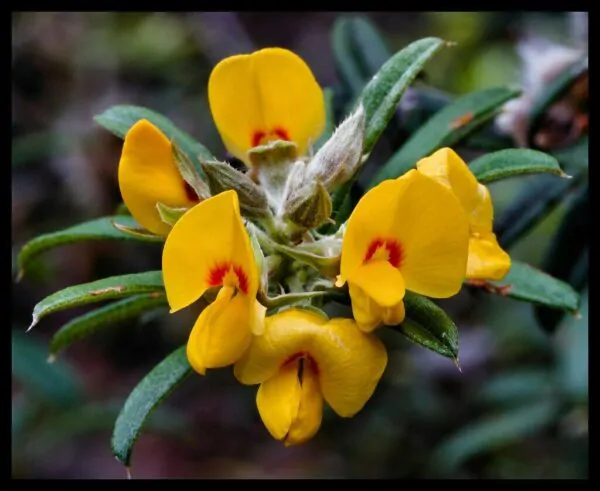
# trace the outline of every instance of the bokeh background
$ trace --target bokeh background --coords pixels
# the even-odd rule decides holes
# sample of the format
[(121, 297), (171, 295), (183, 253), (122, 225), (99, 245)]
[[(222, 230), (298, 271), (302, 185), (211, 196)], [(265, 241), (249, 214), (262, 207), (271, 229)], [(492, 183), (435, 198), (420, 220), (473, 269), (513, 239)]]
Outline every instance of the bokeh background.
[[(373, 398), (356, 417), (344, 420), (327, 412), (318, 436), (303, 446), (287, 448), (272, 439), (261, 423), (254, 402), (256, 388), (238, 385), (229, 369), (210, 371), (206, 377), (190, 376), (155, 414), (133, 450), (132, 471), (134, 478), (317, 478), (449, 477), (458, 478), (586, 478), (588, 472), (587, 299), (582, 306), (580, 320), (566, 315), (552, 337), (539, 328), (530, 305), (501, 297), (466, 292), (441, 303), (459, 326), (461, 374), (452, 362), (398, 337), (383, 334), (390, 350), (389, 366)], [(225, 56), (275, 45), (293, 50), (306, 60), (321, 85), (342, 91), (332, 55), (331, 34), (334, 21), (348, 12), (74, 13), (30, 12), (12, 14), (12, 220), (13, 274), (18, 247), (34, 236), (114, 213), (120, 202), (116, 173), (122, 142), (92, 121), (94, 116), (114, 104), (138, 104), (162, 113), (219, 155), (226, 155), (207, 108), (206, 84), (212, 67)], [(12, 477), (47, 478), (125, 478), (125, 469), (111, 456), (110, 437), (116, 415), (129, 393), (150, 369), (186, 340), (194, 315), (186, 313), (169, 316), (166, 310), (106, 329), (66, 350), (52, 366), (46, 363), (48, 339), (62, 324), (87, 310), (79, 308), (50, 315), (25, 336), (35, 302), (63, 287), (112, 275), (155, 269), (160, 265), (160, 245), (111, 242), (92, 242), (59, 248), (46, 253), (12, 291)], [(497, 85), (522, 83), (524, 66), (517, 49), (518, 40), (530, 35), (579, 49), (587, 44), (587, 15), (582, 13), (456, 12), (361, 12), (381, 31), (393, 52), (421, 37), (433, 35), (459, 43), (428, 62), (422, 82), (451, 96)], [(567, 199), (510, 250), (513, 257), (538, 266), (566, 210)], [(491, 186), (497, 216), (509, 205), (526, 179), (505, 181)], [(372, 159), (375, 167), (390, 153), (390, 142), (382, 141)]]

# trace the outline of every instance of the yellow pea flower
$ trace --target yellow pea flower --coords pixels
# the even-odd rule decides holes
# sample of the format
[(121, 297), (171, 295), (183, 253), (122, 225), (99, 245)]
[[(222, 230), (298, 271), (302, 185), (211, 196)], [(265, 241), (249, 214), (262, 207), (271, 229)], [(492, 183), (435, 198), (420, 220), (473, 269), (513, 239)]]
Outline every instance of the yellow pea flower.
[(420, 173), (432, 177), (452, 191), (459, 200), (468, 216), (470, 231), (469, 252), (466, 277), (472, 280), (501, 280), (508, 272), (511, 265), (511, 260), (509, 256), (500, 246), (492, 230), (493, 214), (493, 207), (491, 198), (488, 188), (477, 181), (466, 163), (451, 148), (442, 148), (428, 157), (421, 160), (417, 163), (417, 169)]
[(309, 67), (297, 54), (281, 48), (266, 48), (253, 53), (228, 57), (217, 64), (210, 75), (208, 86), (208, 98), (214, 121), (226, 147), (231, 154), (250, 165), (247, 153), (249, 149), (276, 139), (292, 141), (296, 143), (299, 155), (303, 155), (307, 150), (310, 141), (315, 141), (325, 128), (325, 110), (323, 94)]
[(256, 400), (261, 419), (272, 436), (284, 442), (286, 446), (303, 443), (315, 435), (320, 426), (322, 418), (323, 398), (341, 417), (351, 417), (361, 410), (373, 393), (387, 365), (387, 353), (383, 344), (375, 335), (361, 332), (352, 319), (327, 319), (313, 312), (292, 308), (268, 317), (265, 322), (264, 334), (253, 338), (250, 348), (234, 366), (235, 377), (242, 383), (249, 385), (260, 384)]
[(248, 347), (253, 333), (260, 334), (263, 328), (265, 309), (256, 299), (259, 283), (259, 273), (248, 234), (242, 221), (236, 192), (229, 190), (201, 202), (188, 211), (179, 219), (166, 239), (162, 260), (163, 279), (169, 304), (173, 313), (185, 308), (201, 297), (209, 288), (220, 287), (216, 300), (202, 311), (191, 332), (187, 345), (187, 357), (192, 367), (200, 374), (204, 374), (207, 368), (215, 368), (227, 366), (237, 361)]
[(469, 238), (469, 230), (467, 218), (457, 198), (444, 186), (413, 169), (398, 179), (385, 181), (367, 192), (359, 201), (347, 223), (342, 245), (340, 274), (335, 285), (342, 286), (347, 280), (352, 304), (353, 315), (360, 329), (370, 332), (382, 322), (388, 325), (398, 324), (404, 319), (405, 313), (403, 301), (405, 289), (434, 298), (446, 298), (458, 293), (465, 277)]
[(147, 120), (143, 119), (132, 125), (125, 138), (118, 170), (118, 181), (122, 197), (125, 204), (138, 223), (148, 230), (159, 235), (166, 236), (171, 229), (170, 225), (163, 222), (158, 212), (156, 205), (160, 202), (172, 208), (190, 208), (199, 202), (197, 195), (181, 176), (172, 155), (171, 143), (161, 131)]

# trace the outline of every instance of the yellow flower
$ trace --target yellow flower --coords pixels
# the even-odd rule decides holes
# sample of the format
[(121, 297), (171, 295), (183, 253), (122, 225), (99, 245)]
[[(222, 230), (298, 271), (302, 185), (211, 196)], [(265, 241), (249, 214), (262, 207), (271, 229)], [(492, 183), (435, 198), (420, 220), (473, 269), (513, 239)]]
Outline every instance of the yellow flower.
[(133, 125), (126, 135), (118, 170), (118, 178), (121, 194), (125, 204), (138, 223), (148, 230), (156, 234), (166, 236), (172, 227), (162, 221), (158, 212), (156, 205), (160, 202), (172, 208), (192, 208), (199, 200), (192, 188), (184, 181), (180, 174), (172, 155), (171, 143), (163, 133), (147, 120), (143, 119)]
[(434, 298), (450, 297), (459, 291), (464, 280), (467, 260), (469, 231), (467, 218), (457, 198), (441, 184), (413, 169), (396, 180), (387, 180), (367, 192), (358, 203), (348, 221), (343, 240), (341, 258), (341, 273), (335, 285), (342, 286), (347, 280), (352, 304), (353, 315), (360, 329), (370, 332), (380, 324), (394, 325), (401, 322), (405, 315), (403, 300), (405, 289)]
[(259, 270), (255, 261), (250, 240), (241, 218), (237, 194), (230, 190), (203, 201), (185, 213), (174, 226), (165, 243), (162, 260), (163, 276), (167, 297), (172, 314), (196, 302), (209, 288), (220, 287), (216, 300), (202, 311), (191, 332), (187, 346), (187, 357), (192, 367), (200, 374), (204, 374), (206, 369), (227, 366), (238, 360), (250, 344), (251, 333), (260, 334), (262, 330), (265, 310), (256, 299), (259, 283)]
[(511, 265), (511, 260), (509, 256), (499, 245), (495, 235), (492, 231), (493, 213), (493, 207), (491, 198), (488, 188), (478, 182), (465, 162), (451, 148), (442, 148), (430, 156), (421, 160), (417, 164), (417, 169), (420, 173), (432, 177), (451, 190), (459, 200), (469, 219), (470, 232), (469, 251), (466, 278), (474, 280), (501, 280), (508, 272)]
[(281, 48), (266, 48), (250, 54), (232, 56), (221, 61), (213, 70), (209, 78), (208, 93), (210, 108), (217, 128), (229, 152), (249, 165), (247, 150), (275, 139), (292, 141), (296, 143), (300, 156), (306, 152), (310, 141), (315, 141), (323, 131), (325, 123), (325, 111), (323, 94), (310, 69), (301, 58), (292, 52)]
[(387, 363), (387, 354), (383, 343), (374, 335), (361, 332), (352, 319), (327, 319), (315, 313), (293, 308), (266, 318), (264, 334), (254, 338), (247, 352), (235, 365), (234, 372), (240, 382), (248, 385), (261, 384), (257, 394), (257, 405), (261, 418), (268, 430), (275, 439), (284, 441), (286, 446), (302, 443), (314, 436), (320, 427), (322, 417), (323, 397), (337, 414), (343, 417), (351, 417), (361, 410), (373, 393)]

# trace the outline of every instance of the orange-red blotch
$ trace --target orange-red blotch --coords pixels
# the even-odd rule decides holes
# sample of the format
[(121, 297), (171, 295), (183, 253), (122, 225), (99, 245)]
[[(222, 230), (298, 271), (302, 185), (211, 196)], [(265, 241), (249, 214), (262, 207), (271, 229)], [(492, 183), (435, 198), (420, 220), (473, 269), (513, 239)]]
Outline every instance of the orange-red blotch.
[(233, 264), (230, 261), (218, 264), (210, 270), (209, 274), (208, 283), (211, 286), (222, 286), (225, 277), (232, 269), (237, 278), (238, 282), (237, 287), (244, 293), (248, 293), (248, 277), (241, 266)]
[(365, 255), (364, 261), (365, 263), (372, 259), (378, 249), (385, 248), (388, 256), (388, 262), (393, 266), (397, 268), (399, 267), (402, 259), (402, 249), (399, 243), (393, 239), (375, 238), (370, 244)]
[(252, 147), (255, 147), (265, 143), (271, 140), (277, 139), (280, 140), (291, 141), (288, 132), (284, 129), (280, 127), (277, 127), (272, 130), (268, 132), (260, 131), (255, 131), (252, 137)]

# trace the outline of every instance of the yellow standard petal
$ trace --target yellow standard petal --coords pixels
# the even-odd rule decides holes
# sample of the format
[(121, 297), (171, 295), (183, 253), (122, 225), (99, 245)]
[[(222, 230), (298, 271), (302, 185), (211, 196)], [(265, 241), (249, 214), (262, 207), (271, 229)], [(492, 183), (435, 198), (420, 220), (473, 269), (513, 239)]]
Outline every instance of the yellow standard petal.
[(152, 232), (161, 235), (167, 235), (172, 228), (162, 221), (155, 206), (159, 202), (173, 208), (190, 208), (199, 201), (194, 192), (182, 178), (172, 157), (171, 143), (162, 132), (147, 120), (143, 119), (133, 125), (126, 135), (118, 170), (118, 180), (123, 201), (133, 216), (143, 227)]
[(345, 280), (362, 288), (369, 295), (373, 295), (373, 289), (369, 282), (369, 277), (363, 275), (364, 265), (379, 261), (386, 262), (398, 270), (404, 282), (403, 287), (399, 285), (398, 276), (389, 274), (385, 280), (379, 275), (380, 290), (388, 287), (399, 292), (382, 306), (393, 306), (403, 288), (435, 298), (444, 298), (456, 294), (460, 289), (465, 276), (468, 250), (469, 229), (467, 218), (457, 198), (445, 186), (414, 170), (395, 180), (385, 181), (369, 191), (362, 197), (348, 221), (343, 241), (341, 263), (341, 281)]
[(251, 148), (276, 138), (296, 142), (300, 156), (306, 152), (310, 141), (314, 142), (324, 130), (325, 112), (323, 94), (310, 69), (302, 59), (291, 51), (279, 48), (266, 48), (250, 54), (232, 56), (221, 61), (213, 70), (209, 79), (208, 92), (210, 107), (217, 128), (229, 152), (249, 165), (247, 151)]
[(162, 263), (163, 277), (168, 301), (172, 312), (185, 308), (202, 296), (208, 288), (221, 286), (225, 284), (239, 289), (242, 294), (254, 299), (258, 288), (259, 274), (248, 235), (241, 218), (238, 198), (235, 191), (229, 190), (203, 201), (185, 213), (177, 222), (168, 236), (163, 251)]
[(299, 365), (302, 362), (296, 361), (281, 368), (277, 374), (261, 384), (257, 394), (257, 405), (261, 418), (271, 435), (278, 440), (283, 440), (286, 446), (304, 443), (316, 434), (320, 426), (322, 419), (323, 400), (319, 389), (317, 375), (307, 366), (301, 369)]
[(371, 396), (387, 364), (387, 355), (384, 345), (376, 336), (362, 332), (352, 319), (334, 319), (329, 321), (317, 314), (299, 309), (290, 309), (266, 318), (265, 331), (262, 336), (254, 337), (248, 350), (235, 366), (234, 372), (239, 381), (245, 384), (254, 384), (264, 382), (277, 374), (280, 370), (294, 361), (302, 359), (305, 363), (317, 376), (322, 395), (332, 408), (342, 417), (349, 417), (357, 413)]
[(502, 279), (508, 272), (510, 268), (510, 257), (499, 245), (492, 231), (493, 215), (493, 207), (491, 198), (488, 188), (477, 181), (466, 163), (451, 148), (443, 148), (417, 163), (417, 170), (425, 175), (433, 178), (448, 188), (456, 195), (468, 216), (470, 229), (470, 239), (467, 272), (467, 278), (497, 280)]

